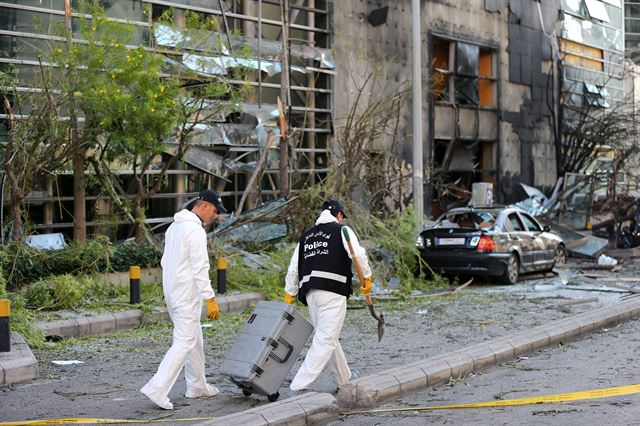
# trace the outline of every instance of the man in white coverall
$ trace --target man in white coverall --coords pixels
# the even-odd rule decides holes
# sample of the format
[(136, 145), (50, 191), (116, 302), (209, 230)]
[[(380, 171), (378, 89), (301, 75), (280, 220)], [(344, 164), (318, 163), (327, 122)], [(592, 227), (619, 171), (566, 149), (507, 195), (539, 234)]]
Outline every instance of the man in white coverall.
[(194, 398), (215, 396), (219, 392), (217, 388), (206, 383), (203, 338), (200, 320), (202, 309), (202, 300), (206, 301), (207, 317), (212, 320), (218, 320), (220, 312), (209, 278), (209, 260), (205, 227), (210, 225), (219, 213), (227, 213), (220, 197), (216, 192), (207, 189), (200, 192), (191, 210), (184, 209), (174, 215), (174, 221), (166, 231), (164, 251), (161, 261), (163, 272), (163, 292), (168, 311), (174, 326), (172, 345), (165, 355), (156, 373), (140, 391), (161, 408), (169, 410), (174, 408), (168, 396), (184, 365), (186, 384), (186, 398)]
[[(340, 343), (339, 338), (346, 314), (347, 299), (352, 292), (351, 254), (346, 240), (342, 234), (342, 220), (346, 217), (342, 203), (338, 199), (331, 198), (324, 202), (322, 211), (313, 228), (304, 232), (294, 252), (287, 272), (284, 301), (291, 304), (297, 299), (308, 306), (315, 332), (311, 346), (304, 361), (290, 386), (289, 396), (295, 396), (307, 391), (326, 366), (333, 375), (337, 385), (341, 386), (361, 375), (357, 369), (350, 369)], [(360, 289), (363, 294), (369, 294), (372, 288), (371, 271), (365, 250), (361, 247), (355, 234), (349, 227), (345, 227), (349, 235), (357, 260), (365, 277)]]

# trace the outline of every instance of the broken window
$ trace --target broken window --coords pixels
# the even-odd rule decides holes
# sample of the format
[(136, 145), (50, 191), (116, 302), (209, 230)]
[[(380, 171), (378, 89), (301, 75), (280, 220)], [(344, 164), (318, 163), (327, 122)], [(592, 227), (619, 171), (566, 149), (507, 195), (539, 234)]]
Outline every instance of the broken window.
[(450, 43), (446, 41), (438, 40), (434, 42), (433, 67), (433, 83), (432, 81), (433, 92), (436, 100), (440, 100), (449, 101), (449, 78), (451, 73), (449, 57), (450, 55)]
[(495, 223), (495, 216), (488, 212), (476, 211), (471, 212), (455, 213), (450, 213), (439, 219), (438, 227), (447, 228), (460, 228), (481, 229), (485, 230), (491, 228)]
[(433, 92), (436, 100), (451, 102), (461, 105), (476, 105), (484, 107), (492, 107), (496, 104), (495, 96), (496, 92), (494, 54), (493, 50), (467, 43), (436, 39), (433, 45)]
[(608, 96), (608, 92), (606, 88), (592, 83), (584, 82), (584, 96), (586, 101), (588, 105), (603, 108), (607, 108), (610, 106), (605, 97)]

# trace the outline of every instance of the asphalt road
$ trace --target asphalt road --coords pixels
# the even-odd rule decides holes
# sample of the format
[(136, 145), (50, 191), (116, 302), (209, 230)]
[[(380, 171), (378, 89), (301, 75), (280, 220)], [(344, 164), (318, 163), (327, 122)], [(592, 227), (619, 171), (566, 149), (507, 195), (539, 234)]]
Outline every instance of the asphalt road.
[[(185, 384), (181, 376), (170, 395), (176, 409), (170, 412), (158, 409), (137, 391), (153, 374), (170, 343), (171, 329), (167, 323), (148, 324), (131, 331), (90, 338), (72, 339), (34, 352), (39, 362), (39, 378), (29, 383), (0, 388), (0, 420), (7, 421), (69, 417), (89, 417), (131, 419), (168, 419), (222, 416), (267, 403), (264, 397), (243, 397), (239, 389), (219, 375), (217, 369), (230, 345), (250, 313), (227, 315), (204, 330), (207, 373), (209, 381), (220, 388), (221, 394), (215, 398), (192, 400), (184, 398)], [(385, 337), (381, 343), (377, 343), (375, 322), (365, 308), (349, 310), (341, 341), (350, 364), (362, 369), (365, 375), (444, 353), (530, 327), (613, 303), (621, 297), (619, 293), (567, 290), (565, 284), (557, 277), (541, 281), (527, 281), (515, 286), (501, 287), (486, 285), (468, 287), (455, 297), (425, 297), (407, 301), (379, 303), (377, 308), (384, 310), (387, 323)], [(314, 386), (315, 391), (336, 392), (329, 375), (323, 375)], [(281, 393), (286, 393), (286, 389), (307, 350), (303, 350), (300, 358), (284, 384)], [(80, 360), (83, 364), (64, 366), (54, 365), (52, 360)], [(491, 399), (493, 394), (489, 392), (485, 395), (461, 395), (475, 401)], [(562, 307), (561, 303), (588, 299), (592, 302)], [(420, 405), (435, 402), (426, 397), (421, 400)], [(348, 420), (368, 423), (376, 419)], [(458, 389), (477, 388), (460, 385)], [(611, 342), (617, 348), (622, 342)], [(464, 379), (473, 380), (485, 375)], [(308, 316), (307, 312), (298, 305), (301, 311)], [(496, 381), (507, 380), (499, 376)]]
[[(640, 321), (636, 320), (594, 334), (583, 339), (560, 346), (539, 351), (529, 356), (505, 363), (480, 373), (473, 374), (451, 383), (407, 396), (400, 400), (376, 408), (393, 408), (438, 406), (512, 399), (630, 385), (640, 384)], [(492, 408), (480, 408), (436, 411), (412, 411), (401, 413), (381, 413), (343, 417), (341, 421), (335, 422), (332, 426), (371, 425), (413, 425), (436, 424), (459, 425), (577, 425), (640, 425), (640, 393), (631, 395), (549, 404), (539, 404)]]

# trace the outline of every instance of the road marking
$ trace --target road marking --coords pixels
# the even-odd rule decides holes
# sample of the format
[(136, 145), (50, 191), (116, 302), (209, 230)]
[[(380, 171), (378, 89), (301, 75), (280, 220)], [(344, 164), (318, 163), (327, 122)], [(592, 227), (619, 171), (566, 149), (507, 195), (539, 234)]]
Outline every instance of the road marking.
[(635, 394), (640, 393), (640, 384), (629, 385), (599, 389), (567, 393), (540, 396), (516, 399), (492, 401), (487, 402), (473, 403), (427, 407), (416, 407), (377, 409), (362, 411), (358, 411), (342, 412), (343, 415), (350, 415), (374, 413), (385, 413), (415, 411), (428, 411), (458, 409), (473, 408), (498, 407), (533, 404), (554, 403), (611, 397), (616, 396)]
[(0, 422), (0, 426), (11, 426), (34, 425), (72, 424), (109, 424), (132, 423), (169, 423), (193, 421), (202, 421), (213, 420), (213, 417), (208, 417), (206, 418), (182, 418), (176, 419), (172, 418), (166, 419), (119, 419), (97, 418), (64, 418), (56, 419), (34, 420), (7, 422)]

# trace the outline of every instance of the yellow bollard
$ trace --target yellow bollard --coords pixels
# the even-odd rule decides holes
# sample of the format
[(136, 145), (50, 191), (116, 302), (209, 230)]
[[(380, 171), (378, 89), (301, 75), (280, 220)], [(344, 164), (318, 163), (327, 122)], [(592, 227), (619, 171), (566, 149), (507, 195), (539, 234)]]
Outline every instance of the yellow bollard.
[(10, 352), (11, 348), (10, 341), (10, 301), (7, 299), (0, 299), (0, 352)]
[(226, 277), (227, 263), (226, 259), (221, 257), (216, 259), (217, 277), (217, 294), (224, 294), (226, 291)]
[(139, 266), (131, 266), (129, 271), (130, 275), (130, 304), (138, 304), (141, 302), (140, 289), (140, 280), (141, 274)]

